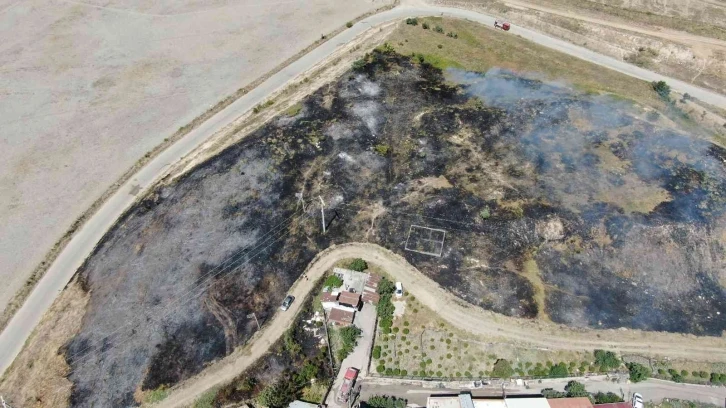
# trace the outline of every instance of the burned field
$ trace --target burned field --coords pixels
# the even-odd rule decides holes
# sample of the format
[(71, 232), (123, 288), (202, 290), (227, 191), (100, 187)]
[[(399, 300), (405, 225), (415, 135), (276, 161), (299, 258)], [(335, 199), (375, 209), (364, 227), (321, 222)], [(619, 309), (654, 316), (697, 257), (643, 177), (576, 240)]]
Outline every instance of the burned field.
[[(82, 330), (63, 350), (72, 369), (73, 406), (133, 406), (136, 392), (176, 384), (247, 341), (257, 327), (247, 316), (254, 311), (261, 323), (270, 319), (291, 285), (318, 251), (334, 243), (368, 240), (397, 251), (426, 274), (471, 303), (511, 316), (548, 319), (578, 327), (628, 327), (719, 336), (726, 327), (726, 252), (726, 150), (668, 127), (666, 120), (646, 121), (640, 107), (497, 70), (482, 74), (437, 69), (385, 47), (357, 63), (349, 75), (309, 96), (295, 116), (282, 115), (171, 185), (160, 188), (126, 215), (79, 272), (91, 297)], [(421, 253), (405, 249), (412, 225), (446, 231), (417, 237)], [(321, 233), (318, 195), (326, 200), (327, 235)]]

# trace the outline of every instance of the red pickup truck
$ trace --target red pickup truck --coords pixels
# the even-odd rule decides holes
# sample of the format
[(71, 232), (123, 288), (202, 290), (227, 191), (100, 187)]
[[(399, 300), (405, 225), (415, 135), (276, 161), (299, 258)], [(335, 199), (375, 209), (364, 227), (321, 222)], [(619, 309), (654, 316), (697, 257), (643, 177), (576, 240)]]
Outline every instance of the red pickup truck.
[(358, 369), (351, 367), (346, 370), (343, 382), (338, 393), (337, 398), (339, 402), (347, 402), (350, 396), (351, 390), (352, 390), (358, 375), (359, 371)]

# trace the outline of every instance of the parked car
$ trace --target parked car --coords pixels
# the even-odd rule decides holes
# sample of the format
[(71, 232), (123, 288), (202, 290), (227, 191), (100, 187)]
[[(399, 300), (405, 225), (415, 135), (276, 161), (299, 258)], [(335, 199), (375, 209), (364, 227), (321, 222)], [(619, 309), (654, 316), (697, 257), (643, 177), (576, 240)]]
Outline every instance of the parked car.
[(281, 306), (281, 310), (285, 311), (288, 310), (291, 305), (295, 299), (295, 297), (291, 295), (287, 295), (285, 299), (283, 301)]
[(343, 382), (338, 393), (337, 398), (339, 402), (348, 402), (350, 395), (352, 389), (356, 382), (359, 371), (357, 368), (349, 367), (346, 372)]
[(631, 401), (633, 408), (643, 408), (644, 406), (643, 399), (642, 395), (638, 393), (634, 393), (632, 397), (632, 401)]
[(403, 290), (402, 283), (400, 282), (396, 282), (395, 285), (395, 295), (398, 299), (399, 298), (403, 296)]

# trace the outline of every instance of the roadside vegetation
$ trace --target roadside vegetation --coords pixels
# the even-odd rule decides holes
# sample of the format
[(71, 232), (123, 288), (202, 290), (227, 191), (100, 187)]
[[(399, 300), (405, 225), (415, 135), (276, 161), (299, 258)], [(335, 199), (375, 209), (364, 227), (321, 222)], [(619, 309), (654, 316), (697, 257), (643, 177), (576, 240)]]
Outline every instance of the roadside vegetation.
[(407, 400), (390, 396), (375, 395), (371, 397), (366, 401), (362, 401), (360, 405), (363, 408), (405, 408), (407, 404)]
[(587, 397), (592, 403), (597, 404), (613, 403), (618, 402), (623, 402), (623, 399), (617, 394), (610, 392), (605, 393), (601, 392), (593, 393), (588, 392), (585, 385), (577, 381), (572, 380), (567, 383), (564, 389), (564, 392), (558, 391), (551, 388), (547, 388), (540, 390), (543, 396), (549, 399), (566, 398)]

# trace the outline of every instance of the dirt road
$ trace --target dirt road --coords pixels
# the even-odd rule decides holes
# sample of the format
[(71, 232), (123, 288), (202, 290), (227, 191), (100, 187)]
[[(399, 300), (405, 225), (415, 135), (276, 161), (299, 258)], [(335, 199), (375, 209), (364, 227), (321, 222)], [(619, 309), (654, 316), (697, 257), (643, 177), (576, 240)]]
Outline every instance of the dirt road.
[[(153, 159), (118, 190), (77, 232), (60, 254), (0, 336), (0, 374), (9, 366), (57, 295), (65, 286), (104, 235), (115, 223), (125, 210), (136, 202), (136, 196), (142, 196), (155, 182), (166, 174), (169, 165), (177, 162), (188, 155), (204, 142), (225, 129), (228, 124), (243, 115), (298, 75), (305, 72), (373, 26), (413, 16), (440, 15), (466, 19), (492, 26), (495, 17), (476, 12), (445, 7), (406, 5), (367, 18), (346, 30), (279, 72), (211, 118)], [(652, 72), (563, 41), (520, 27), (513, 27), (509, 34), (518, 35), (536, 43), (631, 76), (649, 81), (665, 80), (678, 92), (687, 93), (710, 104), (726, 108), (726, 97), (722, 95)], [(511, 330), (508, 322), (497, 328), (499, 334), (527, 340), (527, 336)], [(588, 344), (602, 344), (602, 341), (588, 343), (583, 339), (580, 346), (589, 348)], [(635, 342), (629, 349), (643, 351), (643, 347), (636, 347), (642, 342)], [(614, 339), (622, 338), (626, 334), (620, 332), (610, 337)], [(562, 328), (553, 328), (552, 333), (568, 329)], [(716, 349), (717, 355), (723, 355), (724, 351)], [(492, 321), (501, 318), (489, 316)], [(434, 304), (438, 308), (444, 305)]]
[(351, 243), (331, 247), (317, 255), (304, 272), (310, 278), (297, 281), (290, 291), (298, 300), (289, 311), (277, 313), (258, 335), (253, 336), (247, 346), (196, 376), (176, 387), (170, 396), (157, 406), (164, 407), (174, 407), (192, 403), (195, 397), (212, 387), (227, 382), (253, 364), (256, 359), (263, 355), (290, 325), (301, 307), (303, 298), (308, 295), (316, 280), (333, 267), (339, 260), (359, 257), (382, 268), (398, 281), (425, 306), (435, 311), (440, 317), (456, 327), (476, 335), (502, 338), (509, 342), (550, 349), (569, 350), (590, 350), (601, 348), (630, 353), (638, 353), (706, 361), (726, 361), (726, 338), (699, 338), (691, 335), (645, 332), (630, 330), (575, 330), (564, 326), (535, 321), (529, 321), (498, 315), (468, 304), (457, 298), (419, 271), (402, 257), (377, 245), (366, 243)]

